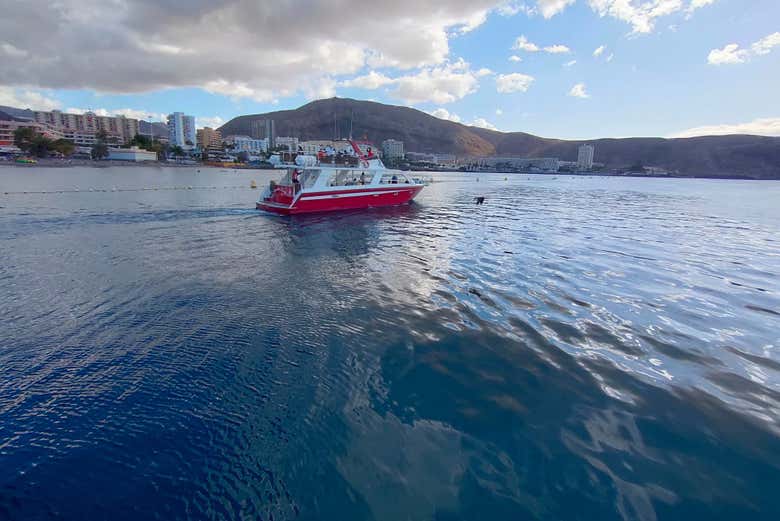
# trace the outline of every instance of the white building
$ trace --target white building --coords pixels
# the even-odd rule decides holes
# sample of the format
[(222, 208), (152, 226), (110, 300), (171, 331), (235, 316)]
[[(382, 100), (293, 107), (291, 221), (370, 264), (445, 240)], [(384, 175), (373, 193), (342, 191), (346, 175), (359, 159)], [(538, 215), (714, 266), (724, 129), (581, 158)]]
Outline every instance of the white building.
[(169, 135), (169, 143), (171, 147), (178, 146), (186, 150), (190, 150), (194, 149), (197, 142), (195, 123), (195, 117), (186, 115), (181, 112), (175, 112), (167, 116)]
[(578, 169), (583, 170), (588, 170), (592, 169), (593, 165), (594, 156), (595, 148), (591, 145), (584, 144), (579, 147), (577, 165)]
[(385, 159), (389, 160), (404, 159), (404, 142), (392, 139), (388, 139), (382, 142), (382, 152)]
[(109, 151), (108, 160), (117, 160), (138, 162), (147, 161), (157, 161), (157, 154), (154, 152), (141, 149), (137, 147), (133, 147), (131, 148), (109, 148), (108, 153)]
[(294, 152), (297, 151), (299, 141), (297, 137), (290, 137), (280, 136), (275, 138), (273, 147), (281, 147), (279, 146), (287, 147), (287, 150)]
[(232, 146), (232, 153), (237, 154), (235, 153), (245, 152), (252, 154), (263, 153), (268, 151), (268, 139), (254, 139), (248, 136), (242, 135), (233, 135), (225, 137), (225, 142)]

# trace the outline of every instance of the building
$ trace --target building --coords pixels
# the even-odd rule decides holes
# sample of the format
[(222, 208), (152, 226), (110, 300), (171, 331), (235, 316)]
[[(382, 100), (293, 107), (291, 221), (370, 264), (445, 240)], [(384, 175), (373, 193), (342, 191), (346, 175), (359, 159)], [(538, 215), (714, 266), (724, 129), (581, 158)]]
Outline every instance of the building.
[(404, 157), (404, 142), (392, 139), (388, 139), (382, 142), (382, 148), (383, 158), (391, 161), (405, 158)]
[(63, 133), (78, 133), (83, 136), (90, 134), (94, 135), (103, 131), (107, 136), (109, 141), (120, 143), (126, 143), (133, 139), (139, 132), (139, 120), (121, 115), (113, 116), (101, 116), (89, 111), (82, 114), (64, 113), (58, 110), (51, 111), (33, 111), (34, 121)]
[(494, 169), (498, 171), (514, 171), (531, 172), (550, 173), (559, 171), (559, 158), (532, 158), (510, 157), (488, 157), (477, 160), (477, 168)]
[(269, 149), (274, 149), (277, 145), (276, 139), (276, 135), (275, 120), (267, 120), (265, 123), (266, 128), (265, 132), (265, 136), (264, 136), (268, 143)]
[(156, 152), (144, 150), (137, 147), (130, 148), (108, 148), (108, 159), (111, 160), (130, 161), (134, 162), (153, 161), (157, 161), (157, 156)]
[(178, 146), (185, 150), (191, 150), (195, 148), (197, 140), (195, 125), (195, 120), (193, 116), (186, 115), (181, 112), (175, 112), (168, 115), (167, 119), (169, 132), (169, 143), (171, 147)]
[(205, 127), (196, 131), (196, 141), (199, 148), (203, 150), (213, 150), (217, 149), (221, 150), (222, 146), (222, 136), (220, 131), (209, 127)]
[(255, 155), (260, 153), (264, 153), (268, 151), (268, 139), (256, 139), (249, 136), (241, 135), (230, 135), (225, 138), (225, 142), (231, 147), (231, 152), (235, 154), (242, 152), (246, 152), (251, 155)]
[(584, 144), (579, 147), (578, 155), (577, 164), (578, 169), (583, 170), (591, 170), (593, 166), (594, 155), (595, 149), (593, 145)]
[(275, 137), (273, 141), (267, 137), (269, 148), (280, 147), (287, 147), (287, 150), (292, 151), (297, 151), (298, 147), (299, 141), (297, 137), (287, 137), (282, 136), (278, 137)]

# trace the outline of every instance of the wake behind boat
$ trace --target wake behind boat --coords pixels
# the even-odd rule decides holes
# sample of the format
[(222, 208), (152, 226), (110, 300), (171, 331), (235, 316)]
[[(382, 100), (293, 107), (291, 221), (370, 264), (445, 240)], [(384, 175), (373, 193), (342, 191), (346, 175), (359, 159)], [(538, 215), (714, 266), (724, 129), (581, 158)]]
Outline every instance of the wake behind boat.
[(356, 141), (348, 141), (347, 153), (312, 156), (300, 154), (289, 157), (290, 163), (279, 163), (277, 167), (286, 169), (285, 175), (278, 181), (272, 181), (262, 194), (256, 205), (258, 209), (286, 215), (304, 213), (359, 209), (407, 204), (417, 196), (426, 184), (400, 171), (387, 169), (379, 158), (374, 156), (370, 147), (364, 152)]

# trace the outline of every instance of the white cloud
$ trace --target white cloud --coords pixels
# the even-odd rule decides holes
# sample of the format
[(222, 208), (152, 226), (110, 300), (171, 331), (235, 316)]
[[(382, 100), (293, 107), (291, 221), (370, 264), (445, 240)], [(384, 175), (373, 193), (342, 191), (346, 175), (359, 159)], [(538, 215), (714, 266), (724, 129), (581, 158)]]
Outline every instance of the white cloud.
[(606, 45), (602, 45), (598, 47), (598, 48), (594, 50), (593, 55), (594, 57), (598, 57), (602, 55), (606, 49)]
[(497, 76), (496, 81), (497, 90), (499, 93), (503, 93), (526, 92), (535, 80), (532, 76), (520, 73), (511, 73), (509, 74), (501, 74)]
[(515, 15), (521, 12), (529, 15), (534, 14), (535, 8), (529, 6), (523, 2), (514, 1), (510, 0), (498, 6), (496, 10), (500, 15), (510, 17)]
[(753, 56), (762, 56), (770, 53), (775, 46), (780, 46), (780, 32), (776, 32), (757, 41), (751, 45), (750, 49), (742, 49), (739, 44), (734, 43), (726, 45), (723, 49), (713, 49), (708, 56), (708, 63), (713, 65), (737, 64), (746, 62)]
[(522, 62), (522, 57), (521, 57), (517, 55), (511, 55), (508, 59), (509, 61), (516, 62)]
[(503, 110), (499, 108), (498, 107), (495, 111), (495, 113), (498, 117), (499, 116), (503, 115)]
[(341, 85), (347, 87), (353, 87), (373, 90), (393, 82), (393, 79), (381, 73), (372, 70), (368, 74), (347, 80), (341, 82)]
[(461, 122), (461, 118), (455, 113), (451, 113), (447, 110), (443, 108), (438, 108), (428, 113), (435, 117), (446, 120), (456, 122)]
[(529, 42), (525, 35), (520, 35), (516, 40), (512, 48), (518, 50), (522, 50), (528, 52), (538, 52), (540, 49), (536, 44)]
[(584, 83), (579, 83), (574, 85), (570, 91), (569, 90), (568, 96), (580, 98), (585, 100), (591, 96), (586, 92), (586, 87)]
[(0, 45), (0, 54), (4, 54), (9, 57), (16, 58), (22, 58), (27, 56), (27, 52), (14, 46), (13, 44), (5, 42), (1, 42)]
[(411, 104), (429, 101), (438, 104), (444, 104), (453, 102), (475, 92), (478, 87), (478, 78), (479, 72), (472, 71), (468, 63), (460, 60), (453, 63), (447, 63), (441, 66), (421, 69), (418, 73), (399, 77), (394, 79), (395, 89), (390, 93), (395, 97)]
[(687, 10), (690, 13), (697, 9), (713, 4), (716, 0), (692, 0)]
[(478, 77), (482, 77), (486, 76), (494, 74), (493, 73), (493, 71), (488, 68), (480, 68), (476, 73), (477, 78)]
[(566, 54), (572, 52), (568, 47), (564, 45), (557, 44), (550, 46), (544, 47), (544, 51), (551, 54)]
[(776, 32), (754, 43), (751, 47), (752, 52), (757, 55), (765, 55), (770, 53), (773, 48), (780, 45), (780, 32)]
[(563, 64), (564, 67), (570, 67), (574, 66), (577, 62), (576, 60), (572, 60)]
[[(303, 12), (297, 2), (259, 2), (252, 0), (219, 0), (193, 3), (183, 10), (177, 2), (80, 0), (61, 0), (42, 10), (40, 2), (17, 2), (0, 17), (0, 77), (5, 85), (19, 87), (34, 85), (42, 88), (87, 89), (102, 93), (138, 93), (178, 87), (197, 87), (236, 99), (245, 98), (265, 102), (300, 93), (315, 95), (332, 93), (339, 80), (356, 74), (365, 67), (391, 67), (403, 70), (441, 68), (450, 58), (450, 40), (485, 23), (487, 15), (501, 4), (500, 0), (396, 0), (391, 3), (370, 3), (354, 0), (342, 0), (336, 9), (331, 0), (309, 0)], [(359, 23), (344, 23), (348, 13), (358, 13)]]
[(563, 11), (567, 6), (573, 4), (576, 0), (537, 0), (538, 8), (544, 18), (548, 19)]
[(225, 122), (224, 119), (218, 116), (211, 117), (196, 117), (196, 127), (199, 128), (207, 127), (214, 128), (220, 127)]
[(745, 123), (715, 125), (695, 127), (669, 136), (675, 138), (683, 138), (699, 136), (718, 135), (744, 134), (774, 136), (780, 136), (780, 116), (773, 118), (761, 118)]
[(655, 26), (656, 19), (673, 14), (685, 8), (683, 0), (589, 0), (590, 7), (601, 17), (609, 16), (631, 24), (633, 32), (639, 34), (652, 32)]
[[(570, 53), (571, 51), (567, 46), (559, 44), (552, 45), (544, 47), (543, 49), (534, 43), (530, 42), (525, 35), (520, 35), (515, 41), (511, 49), (526, 51), (527, 52), (538, 52), (542, 50), (547, 53), (554, 54), (559, 54)], [(512, 60), (511, 56), (509, 60), (516, 61), (521, 61), (519, 60)]]
[(734, 64), (743, 63), (749, 58), (749, 52), (740, 48), (739, 44), (728, 44), (722, 49), (715, 49), (710, 52), (708, 56), (708, 63), (712, 65)]
[(59, 101), (36, 90), (14, 88), (9, 86), (0, 86), (0, 105), (9, 106), (22, 109), (45, 110), (51, 110), (59, 108), (61, 104)]
[(605, 61), (609, 63), (610, 62), (614, 59), (614, 55), (612, 52), (606, 59)]
[(471, 124), (473, 126), (486, 129), (493, 130), (497, 130), (497, 127), (483, 118), (475, 118)]

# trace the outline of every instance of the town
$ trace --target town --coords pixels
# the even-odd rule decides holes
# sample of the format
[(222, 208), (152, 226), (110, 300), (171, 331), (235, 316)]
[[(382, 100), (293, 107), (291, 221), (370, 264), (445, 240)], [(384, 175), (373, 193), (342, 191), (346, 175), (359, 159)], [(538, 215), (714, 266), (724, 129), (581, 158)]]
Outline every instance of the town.
[[(43, 111), (2, 107), (0, 111), (0, 159), (20, 163), (37, 163), (39, 159), (125, 162), (163, 162), (179, 165), (199, 164), (238, 168), (273, 168), (275, 155), (287, 153), (311, 155), (352, 154), (352, 146), (344, 139), (327, 139), (303, 140), (296, 136), (277, 136), (274, 119), (253, 121), (250, 135), (224, 135), (217, 129), (208, 127), (196, 128), (195, 117), (178, 111), (168, 114), (166, 122), (144, 121), (122, 115), (109, 116), (92, 112), (70, 113), (57, 110)], [(405, 170), (439, 171), (553, 173), (624, 173), (628, 171), (605, 172), (605, 165), (594, 161), (595, 146), (587, 144), (579, 145), (577, 157), (568, 160), (554, 157), (460, 157), (447, 153), (405, 151), (404, 142), (396, 139), (385, 139), (372, 151), (389, 166)], [(664, 170), (638, 166), (633, 173), (645, 175), (667, 175)], [(372, 144), (360, 143), (364, 151)]]

